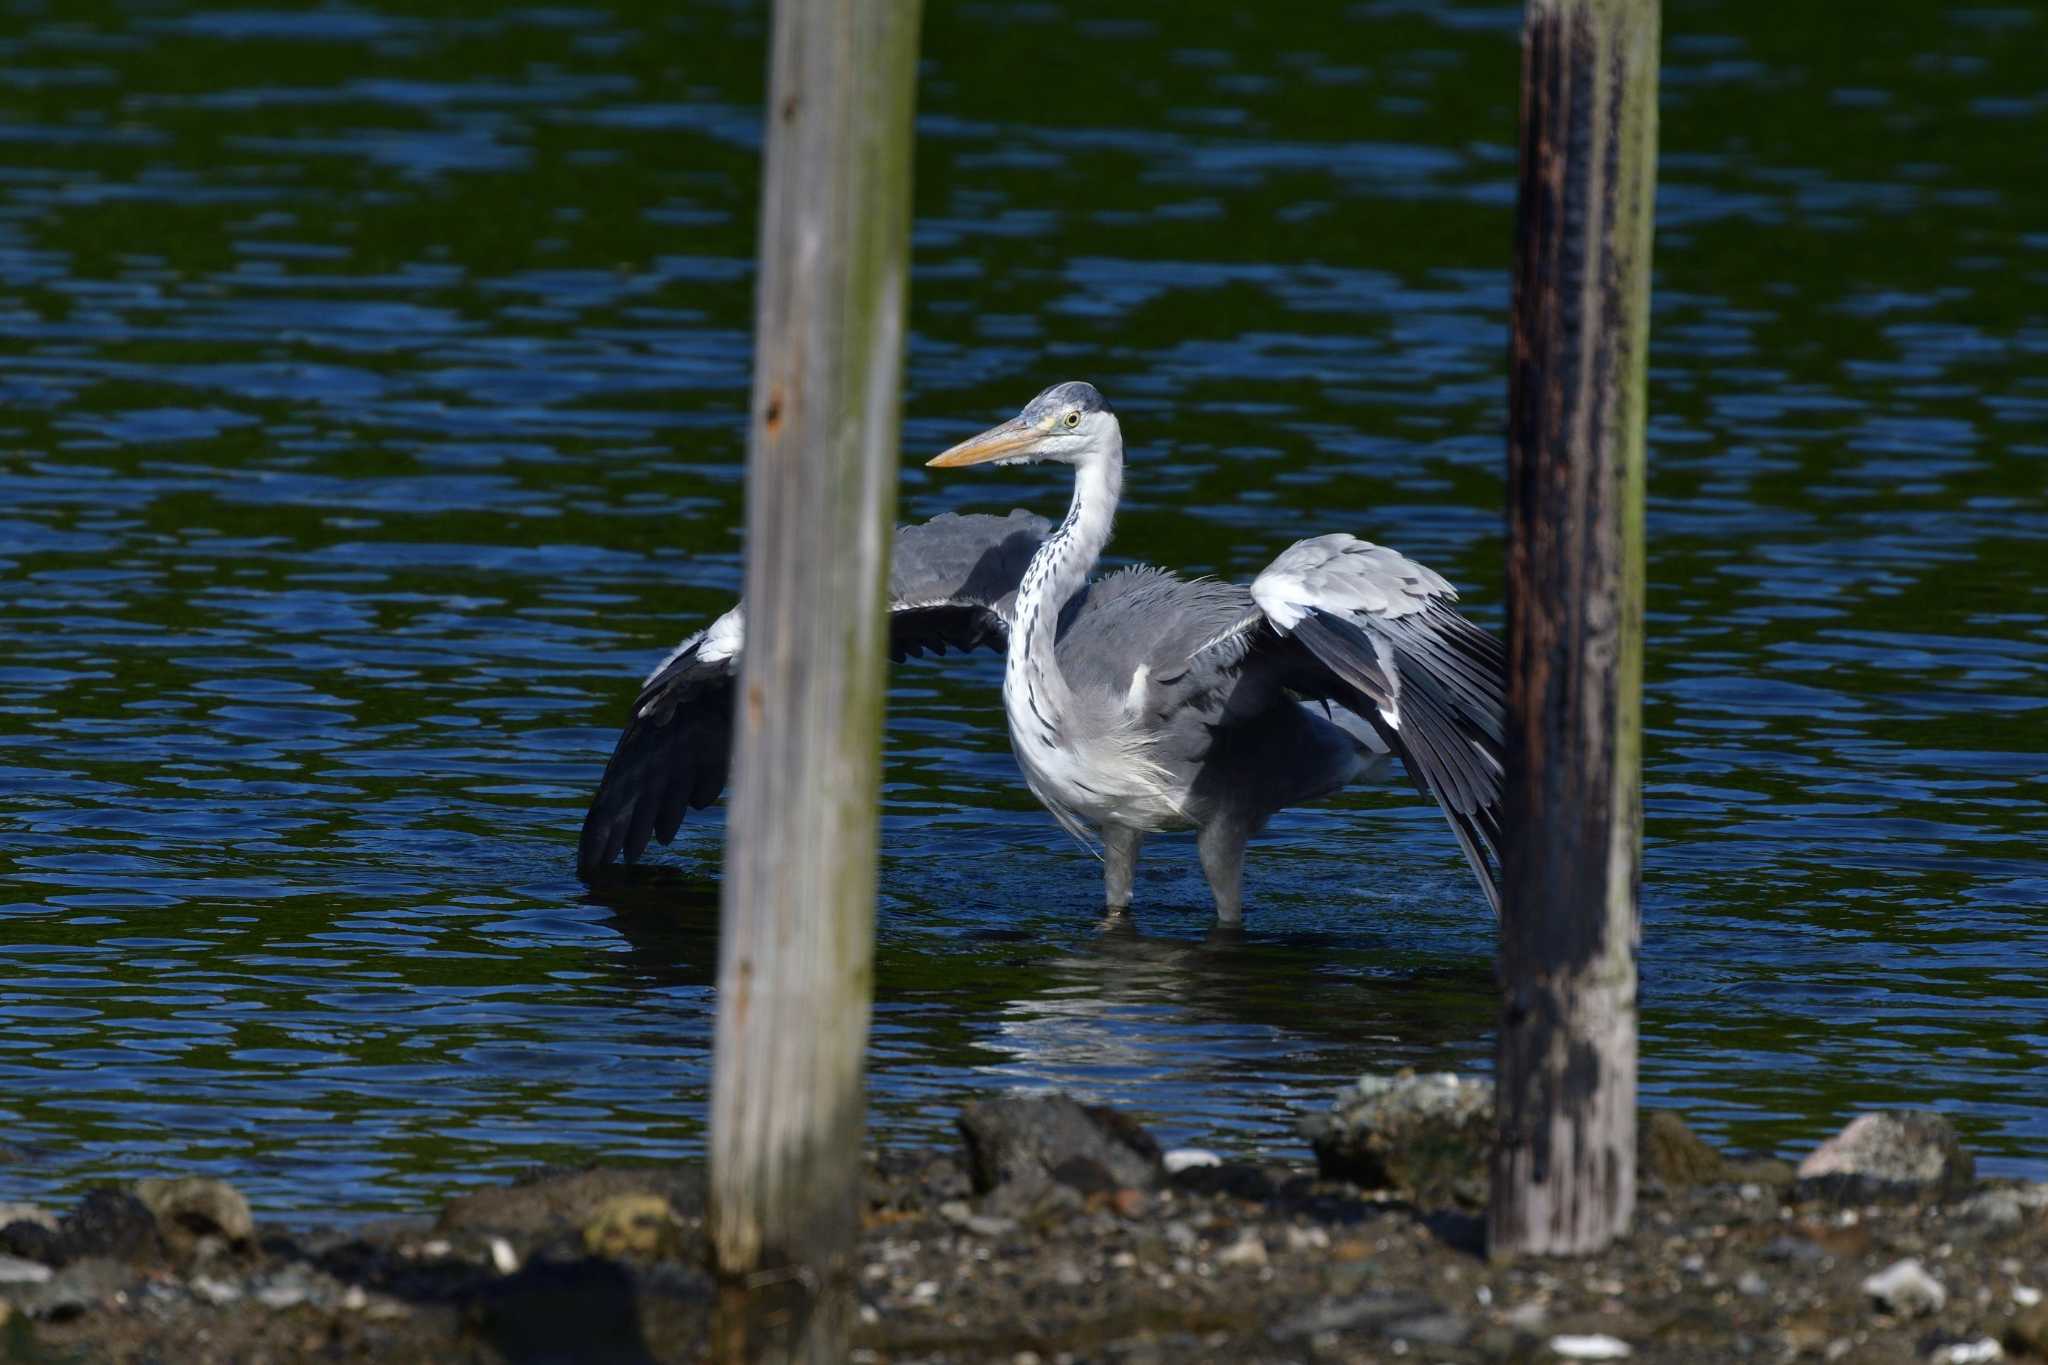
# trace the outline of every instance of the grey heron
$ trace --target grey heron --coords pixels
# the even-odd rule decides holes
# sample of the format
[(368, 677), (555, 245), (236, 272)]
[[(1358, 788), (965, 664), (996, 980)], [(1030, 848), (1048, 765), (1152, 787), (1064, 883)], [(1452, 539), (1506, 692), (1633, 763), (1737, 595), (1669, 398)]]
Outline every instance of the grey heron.
[[(1085, 845), (1099, 839), (1108, 909), (1127, 909), (1143, 836), (1191, 827), (1219, 921), (1240, 922), (1246, 843), (1280, 810), (1328, 796), (1398, 757), (1414, 784), (1437, 802), (1496, 913), (1502, 767), (1504, 657), (1499, 642), (1454, 610), (1455, 591), (1443, 577), (1391, 550), (1339, 533), (1295, 542), (1245, 587), (1138, 566), (1089, 580), (1109, 537), (1123, 482), (1124, 449), (1120, 422), (1092, 384), (1068, 381), (1043, 390), (1017, 415), (928, 461), (935, 468), (1050, 461), (1073, 467), (1072, 503), (1059, 526), (1019, 511), (1005, 517), (948, 515), (897, 531), (891, 575), (891, 640), (893, 657), (989, 646), (1005, 653), (1003, 700), (1013, 748), (1029, 790)], [(745, 634), (738, 606), (682, 643), (646, 681), (587, 816), (578, 853), (581, 873), (674, 836), (686, 808), (716, 801), (725, 781), (734, 682)]]

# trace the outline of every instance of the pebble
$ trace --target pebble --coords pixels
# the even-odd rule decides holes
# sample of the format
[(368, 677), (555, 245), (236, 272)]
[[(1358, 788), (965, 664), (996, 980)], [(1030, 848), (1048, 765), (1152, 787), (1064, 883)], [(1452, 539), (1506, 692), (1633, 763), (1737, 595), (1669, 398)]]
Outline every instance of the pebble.
[(1263, 1267), (1268, 1264), (1268, 1252), (1263, 1242), (1255, 1233), (1246, 1232), (1235, 1242), (1218, 1250), (1214, 1255), (1215, 1262), (1222, 1265)]
[(1860, 1289), (1890, 1312), (1902, 1316), (1918, 1316), (1940, 1310), (1946, 1302), (1946, 1291), (1924, 1268), (1917, 1258), (1906, 1258), (1862, 1280)]
[(0, 1255), (0, 1284), (41, 1284), (52, 1278), (53, 1272), (49, 1266), (12, 1256)]
[(1301, 1227), (1290, 1224), (1285, 1231), (1288, 1249), (1294, 1251), (1325, 1250), (1330, 1246), (1330, 1240), (1327, 1232), (1322, 1227)]
[(1997, 1339), (1986, 1337), (1975, 1341), (1950, 1343), (1939, 1347), (1931, 1354), (1932, 1365), (1978, 1365), (1982, 1363), (2003, 1360), (2006, 1354)]
[(1769, 1283), (1757, 1272), (1751, 1270), (1742, 1272), (1737, 1279), (1735, 1285), (1738, 1292), (1749, 1297), (1762, 1297), (1769, 1293)]
[(235, 1302), (243, 1297), (243, 1291), (235, 1285), (205, 1276), (195, 1276), (188, 1285), (195, 1296), (217, 1306)]
[(1161, 1160), (1167, 1174), (1172, 1175), (1191, 1169), (1221, 1166), (1222, 1160), (1218, 1154), (1204, 1149), (1185, 1148), (1167, 1151)]
[(507, 1275), (515, 1273), (519, 1268), (519, 1258), (515, 1250), (507, 1240), (501, 1237), (490, 1237), (488, 1245), (492, 1263), (499, 1273)]
[(1554, 1354), (1568, 1359), (1583, 1360), (1616, 1360), (1628, 1358), (1633, 1354), (1629, 1344), (1617, 1338), (1603, 1334), (1560, 1334), (1549, 1339), (1548, 1347)]
[(2011, 1295), (2014, 1302), (2021, 1307), (2032, 1307), (2042, 1302), (2042, 1292), (2038, 1288), (2024, 1285), (2015, 1285), (2012, 1290)]
[(287, 1283), (272, 1283), (257, 1291), (255, 1296), (260, 1303), (269, 1308), (281, 1310), (297, 1306), (305, 1302), (309, 1296), (306, 1288), (302, 1285)]

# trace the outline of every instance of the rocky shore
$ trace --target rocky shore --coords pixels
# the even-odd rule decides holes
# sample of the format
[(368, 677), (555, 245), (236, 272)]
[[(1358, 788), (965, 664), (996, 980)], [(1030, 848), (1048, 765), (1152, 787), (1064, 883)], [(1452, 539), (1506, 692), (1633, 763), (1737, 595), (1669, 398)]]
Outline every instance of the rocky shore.
[[(1725, 1158), (1665, 1111), (1645, 1115), (1639, 1165), (1642, 1194), (1632, 1234), (1597, 1258), (1493, 1264), (1484, 1257), (1480, 1203), (1491, 1098), (1482, 1081), (1368, 1077), (1307, 1128), (1315, 1166), (1245, 1165), (1197, 1151), (1164, 1152), (1129, 1118), (1062, 1098), (992, 1098), (962, 1111), (958, 1150), (875, 1153), (867, 1164), (855, 1359), (870, 1361), (1350, 1361), (1533, 1362), (1555, 1360), (1940, 1362), (2048, 1359), (2048, 1185), (1981, 1180), (1946, 1122), (1931, 1114), (1863, 1115), (1801, 1163)], [(703, 1173), (684, 1166), (550, 1171), (455, 1198), (435, 1215), (325, 1231), (260, 1226), (232, 1187), (204, 1178), (100, 1188), (65, 1213), (0, 1203), (0, 1361), (291, 1362), (295, 1361), (660, 1362), (704, 1359), (716, 1287), (703, 1262)]]

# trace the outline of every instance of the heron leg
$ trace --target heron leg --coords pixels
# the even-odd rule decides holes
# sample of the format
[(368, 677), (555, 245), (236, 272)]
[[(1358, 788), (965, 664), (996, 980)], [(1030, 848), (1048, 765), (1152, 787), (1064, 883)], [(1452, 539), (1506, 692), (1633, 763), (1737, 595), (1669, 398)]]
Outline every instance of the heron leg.
[(1127, 909), (1131, 901), (1135, 871), (1142, 835), (1138, 830), (1106, 823), (1101, 832), (1104, 846), (1105, 888), (1105, 902), (1108, 909), (1115, 911)]
[(1246, 845), (1251, 831), (1234, 821), (1223, 818), (1202, 827), (1197, 838), (1198, 851), (1205, 875), (1215, 900), (1218, 921), (1227, 925), (1236, 925), (1242, 920), (1242, 880)]

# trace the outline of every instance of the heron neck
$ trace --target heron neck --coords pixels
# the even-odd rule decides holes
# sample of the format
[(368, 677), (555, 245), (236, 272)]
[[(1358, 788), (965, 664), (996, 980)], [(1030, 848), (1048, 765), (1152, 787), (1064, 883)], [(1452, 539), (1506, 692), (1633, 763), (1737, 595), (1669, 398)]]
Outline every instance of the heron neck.
[(1112, 440), (1100, 457), (1091, 456), (1077, 464), (1072, 502), (1064, 521), (1038, 549), (1024, 575), (1017, 598), (1017, 621), (1010, 637), (1008, 653), (1010, 679), (1026, 681), (1054, 706), (1062, 705), (1070, 695), (1055, 656), (1059, 612), (1087, 580), (1110, 536), (1121, 488), (1122, 456), (1120, 440)]

